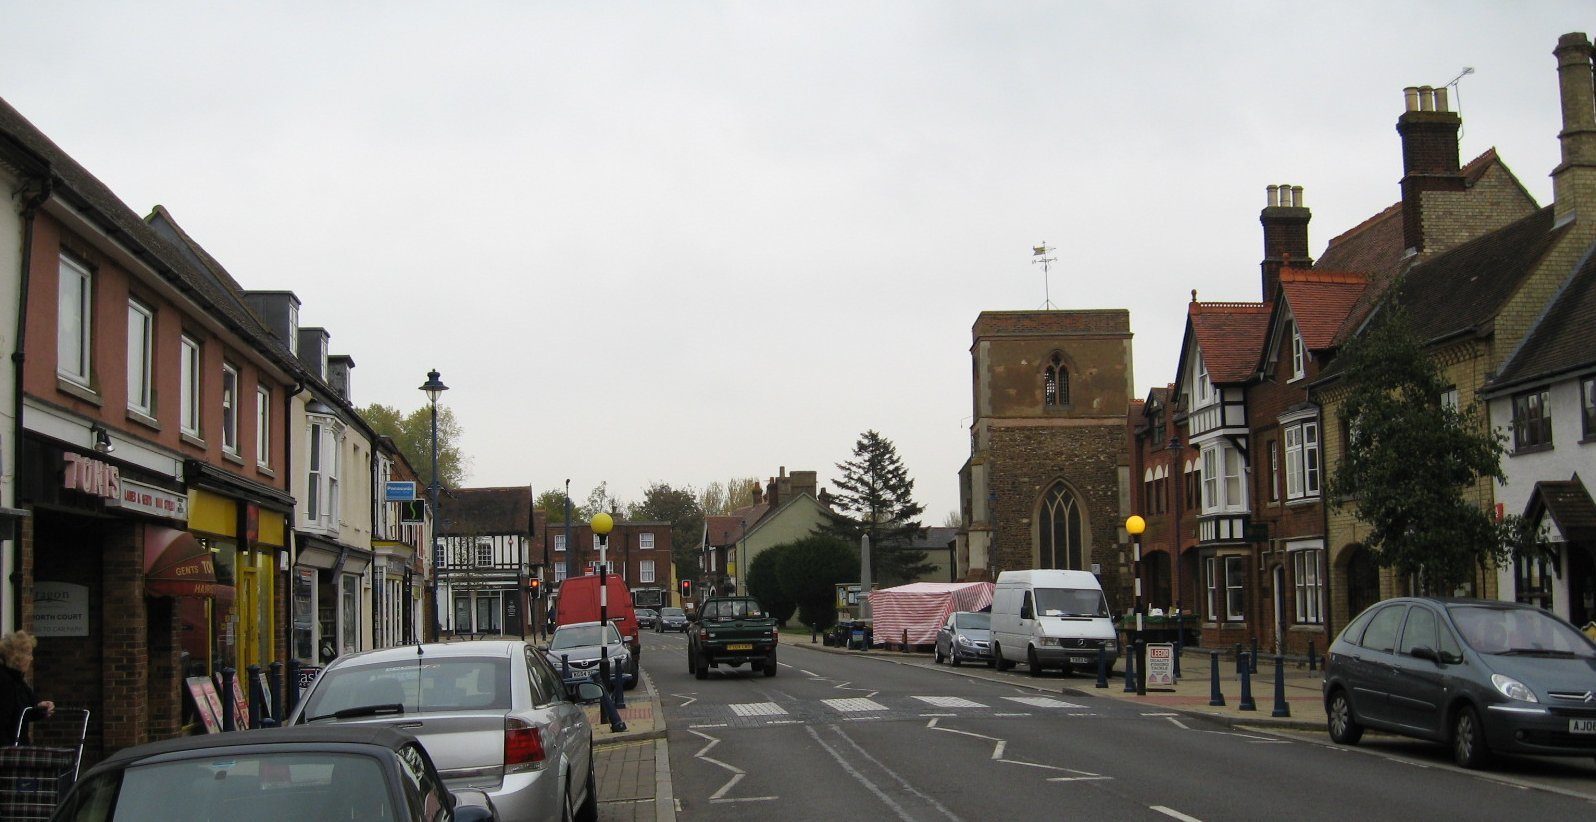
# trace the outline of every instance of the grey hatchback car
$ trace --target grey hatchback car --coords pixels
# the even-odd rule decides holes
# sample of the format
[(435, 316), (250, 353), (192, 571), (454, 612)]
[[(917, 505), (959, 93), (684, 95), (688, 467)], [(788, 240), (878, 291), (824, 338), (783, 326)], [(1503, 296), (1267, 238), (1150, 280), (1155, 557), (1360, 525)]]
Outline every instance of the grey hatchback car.
[(1456, 763), (1468, 768), (1483, 768), (1495, 753), (1571, 756), (1596, 756), (1596, 645), (1569, 623), (1538, 607), (1510, 602), (1444, 598), (1400, 598), (1377, 603), (1351, 621), (1329, 648), (1322, 680), (1330, 738), (1341, 744), (1357, 744), (1365, 727), (1449, 744)]
[(994, 662), (991, 652), (990, 613), (959, 611), (948, 615), (936, 636), (933, 660), (939, 664), (947, 659), (956, 667), (963, 661), (980, 661), (992, 667)]
[(584, 682), (575, 699), (536, 649), (525, 642), (482, 640), (402, 646), (339, 657), (318, 676), (289, 718), (289, 725), (382, 724), (410, 733), (422, 743), (449, 789), (475, 788), (487, 794), (503, 819), (596, 819), (597, 811), (591, 726), (581, 703), (600, 699), (598, 686)]

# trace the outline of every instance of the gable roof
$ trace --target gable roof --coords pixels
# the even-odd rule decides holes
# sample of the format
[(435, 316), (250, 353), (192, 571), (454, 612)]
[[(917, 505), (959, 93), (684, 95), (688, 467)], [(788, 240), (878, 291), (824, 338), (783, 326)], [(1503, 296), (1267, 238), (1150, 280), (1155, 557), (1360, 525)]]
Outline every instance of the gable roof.
[(1537, 482), (1526, 505), (1525, 515), (1532, 523), (1540, 519), (1543, 513), (1549, 515), (1565, 539), (1572, 541), (1585, 541), (1596, 540), (1596, 505), (1576, 473), (1570, 480)]
[(741, 538), (744, 526), (743, 522), (739, 517), (731, 515), (712, 515), (705, 518), (706, 539), (709, 545), (714, 546), (730, 545)]
[(1316, 268), (1312, 270), (1283, 269), (1280, 276), (1280, 296), (1287, 304), (1305, 345), (1309, 350), (1322, 350), (1333, 347), (1336, 336), (1344, 321), (1368, 286), (1368, 278), (1361, 274), (1330, 271)]
[(1271, 308), (1263, 303), (1203, 303), (1194, 301), (1188, 304), (1188, 320), (1191, 331), (1201, 351), (1210, 381), (1216, 384), (1243, 382), (1251, 376), (1264, 342)]
[(1575, 273), (1551, 301), (1518, 349), (1495, 377), (1486, 384), (1485, 393), (1509, 389), (1518, 384), (1561, 375), (1596, 366), (1596, 347), (1591, 344), (1592, 329), (1596, 329), (1596, 249), (1590, 249)]
[(531, 536), (533, 521), (533, 497), (529, 486), (468, 488), (453, 489), (443, 507), (443, 521), (438, 530), (439, 535), (454, 536), (470, 536), (503, 534)]

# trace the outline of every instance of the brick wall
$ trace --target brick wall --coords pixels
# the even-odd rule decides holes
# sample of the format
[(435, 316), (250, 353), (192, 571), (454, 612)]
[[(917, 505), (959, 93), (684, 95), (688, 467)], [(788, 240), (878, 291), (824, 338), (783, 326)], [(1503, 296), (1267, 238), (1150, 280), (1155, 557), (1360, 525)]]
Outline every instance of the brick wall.
[(122, 522), (108, 531), (102, 554), (103, 588), (100, 603), (105, 618), (103, 622), (103, 744), (108, 752), (148, 741), (149, 667), (146, 602), (144, 598), (142, 529), (136, 529), (132, 522)]

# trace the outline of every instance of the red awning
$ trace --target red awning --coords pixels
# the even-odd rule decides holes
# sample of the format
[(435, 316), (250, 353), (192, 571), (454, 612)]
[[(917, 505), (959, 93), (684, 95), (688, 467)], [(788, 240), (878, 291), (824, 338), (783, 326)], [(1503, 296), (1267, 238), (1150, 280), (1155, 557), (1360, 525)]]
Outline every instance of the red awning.
[(220, 584), (216, 580), (214, 559), (210, 551), (188, 532), (148, 524), (145, 528), (145, 559), (146, 593), (151, 596), (166, 597), (206, 597), (232, 599), (236, 594), (232, 586)]

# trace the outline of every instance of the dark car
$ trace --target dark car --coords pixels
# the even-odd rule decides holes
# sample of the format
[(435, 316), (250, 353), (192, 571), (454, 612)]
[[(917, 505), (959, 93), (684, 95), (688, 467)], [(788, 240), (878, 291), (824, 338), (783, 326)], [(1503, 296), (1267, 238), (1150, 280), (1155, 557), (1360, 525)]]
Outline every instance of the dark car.
[(964, 661), (983, 661), (989, 666), (993, 665), (990, 636), (990, 613), (960, 611), (949, 615), (935, 638), (934, 661), (939, 664), (946, 660), (956, 667)]
[(1322, 683), (1330, 737), (1340, 744), (1356, 744), (1366, 727), (1450, 744), (1456, 763), (1472, 769), (1486, 766), (1493, 753), (1596, 756), (1596, 645), (1566, 621), (1535, 606), (1507, 602), (1443, 598), (1399, 598), (1375, 604), (1349, 623), (1329, 649)]
[(109, 820), (196, 820), (200, 822), (280, 822), (297, 819), (373, 819), (429, 822), (451, 816), (457, 822), (500, 818), (484, 793), (468, 789), (453, 793), (445, 787), (424, 747), (411, 735), (382, 726), (284, 728), (184, 737), (124, 749), (94, 767), (73, 787), (51, 819), (57, 822), (105, 822)]
[(684, 609), (672, 607), (666, 607), (661, 609), (656, 628), (657, 632), (676, 631), (687, 632), (689, 628), (689, 620)]
[(658, 623), (659, 615), (657, 611), (649, 608), (637, 608), (635, 611), (638, 625), (640, 629), (646, 627), (653, 627)]
[(706, 679), (710, 669), (725, 665), (735, 668), (747, 663), (754, 672), (770, 677), (777, 676), (779, 628), (774, 618), (765, 612), (755, 597), (714, 597), (704, 602), (697, 619), (698, 628), (688, 632), (687, 660), (690, 672), (698, 679)]

